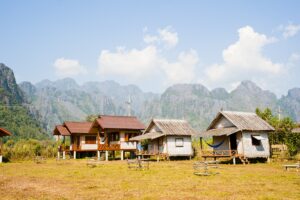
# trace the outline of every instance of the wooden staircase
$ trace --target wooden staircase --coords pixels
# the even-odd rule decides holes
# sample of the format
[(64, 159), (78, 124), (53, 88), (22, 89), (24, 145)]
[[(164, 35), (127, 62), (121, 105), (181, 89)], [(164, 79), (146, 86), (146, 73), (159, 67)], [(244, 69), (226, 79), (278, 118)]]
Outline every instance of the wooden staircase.
[(243, 164), (244, 166), (246, 164), (250, 164), (250, 162), (247, 157), (239, 157), (239, 158)]

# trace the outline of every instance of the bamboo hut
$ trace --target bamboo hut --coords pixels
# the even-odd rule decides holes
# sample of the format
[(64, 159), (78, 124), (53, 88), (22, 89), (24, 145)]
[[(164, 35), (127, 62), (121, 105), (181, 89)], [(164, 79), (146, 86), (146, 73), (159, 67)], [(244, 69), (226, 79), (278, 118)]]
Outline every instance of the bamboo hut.
[(274, 131), (274, 128), (254, 113), (244, 112), (220, 111), (208, 127), (206, 131), (201, 133), (201, 139), (204, 137), (213, 137), (213, 144), (209, 144), (213, 149), (213, 151), (203, 151), (202, 154), (203, 158), (211, 157), (215, 158), (220, 157), (230, 157), (234, 158), (234, 163), (236, 157), (240, 158), (244, 162), (248, 162), (248, 158), (270, 158), (270, 148), (268, 136), (268, 133)]
[(187, 121), (183, 120), (171, 119), (152, 119), (152, 120), (142, 135), (135, 137), (131, 138), (130, 141), (138, 141), (140, 142), (144, 140), (148, 141), (147, 149), (145, 149), (139, 152), (140, 155), (154, 155), (158, 156), (160, 155), (164, 155), (168, 157), (182, 156), (191, 157), (193, 154), (192, 145), (192, 141), (191, 137), (196, 133), (190, 126)]

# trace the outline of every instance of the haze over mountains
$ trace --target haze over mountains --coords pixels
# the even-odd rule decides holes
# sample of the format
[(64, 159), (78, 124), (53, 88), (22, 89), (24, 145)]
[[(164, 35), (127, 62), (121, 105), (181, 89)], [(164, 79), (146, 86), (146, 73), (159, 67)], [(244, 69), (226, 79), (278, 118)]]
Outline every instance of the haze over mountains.
[[(300, 88), (294, 88), (288, 91), (288, 94), (278, 99), (275, 94), (269, 91), (263, 90), (254, 83), (250, 81), (243, 81), (235, 90), (228, 92), (222, 88), (217, 88), (210, 91), (204, 86), (200, 84), (180, 84), (174, 85), (168, 88), (161, 94), (150, 93), (143, 92), (137, 85), (129, 85), (123, 86), (114, 81), (94, 82), (89, 82), (79, 85), (72, 78), (67, 78), (55, 81), (45, 80), (33, 85), (29, 82), (23, 82), (18, 85), (25, 95), (26, 100), (21, 100), (28, 103), (32, 111), (38, 113), (36, 116), (43, 126), (50, 132), (56, 124), (60, 124), (64, 121), (75, 121), (84, 120), (87, 115), (94, 114), (128, 115), (128, 101), (130, 96), (131, 104), (131, 114), (138, 116), (145, 124), (152, 118), (176, 118), (188, 120), (194, 128), (200, 129), (205, 129), (210, 121), (221, 109), (228, 110), (249, 111), (253, 112), (258, 107), (262, 109), (269, 107), (276, 113), (279, 107), (281, 108), (281, 115), (290, 116), (296, 121), (300, 121)], [(13, 73), (9, 75), (5, 76), (0, 72), (1, 83), (0, 87), (5, 89), (4, 79), (12, 79)], [(10, 94), (17, 99), (19, 94)], [(7, 69), (2, 67), (1, 70)]]

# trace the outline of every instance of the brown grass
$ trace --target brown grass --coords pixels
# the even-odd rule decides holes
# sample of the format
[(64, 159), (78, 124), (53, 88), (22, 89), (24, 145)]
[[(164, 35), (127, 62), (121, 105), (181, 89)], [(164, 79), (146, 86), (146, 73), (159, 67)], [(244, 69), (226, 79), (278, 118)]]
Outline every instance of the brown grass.
[(150, 164), (150, 170), (146, 171), (141, 171), (129, 170), (125, 161), (111, 161), (95, 168), (86, 167), (86, 160), (70, 160), (57, 163), (55, 160), (48, 160), (46, 164), (36, 164), (32, 162), (24, 162), (0, 164), (0, 199), (300, 199), (300, 173), (293, 170), (287, 172), (283, 170), (282, 164), (252, 164), (244, 166), (242, 165), (221, 165), (220, 174), (213, 176), (205, 177), (201, 177), (193, 175), (192, 161), (186, 161), (154, 162)]

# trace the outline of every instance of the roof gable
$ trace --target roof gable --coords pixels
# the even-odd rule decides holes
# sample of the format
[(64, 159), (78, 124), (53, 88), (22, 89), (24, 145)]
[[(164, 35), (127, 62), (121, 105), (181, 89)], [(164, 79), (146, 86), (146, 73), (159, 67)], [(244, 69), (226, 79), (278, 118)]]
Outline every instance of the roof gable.
[(244, 112), (221, 111), (211, 123), (207, 129), (208, 130), (212, 129), (219, 121), (222, 117), (224, 117), (231, 122), (234, 126), (240, 130), (259, 131), (274, 131), (274, 128), (265, 121), (258, 116), (254, 113)]
[(137, 130), (144, 130), (145, 128), (144, 124), (141, 123), (136, 117), (132, 116), (115, 116), (101, 115), (100, 117), (96, 119), (96, 123), (103, 129), (118, 129)]
[(173, 119), (152, 119), (152, 120), (147, 128), (144, 133), (148, 133), (155, 124), (161, 131), (163, 135), (188, 135), (188, 136), (197, 134), (196, 133), (195, 130), (193, 130), (190, 126), (187, 121), (183, 120)]
[(78, 133), (90, 133), (91, 125), (92, 127), (92, 122), (65, 122), (64, 125), (71, 134)]
[(61, 125), (57, 125), (54, 130), (53, 133), (53, 135), (59, 135), (66, 136), (70, 136), (71, 134), (67, 128), (65, 126)]

